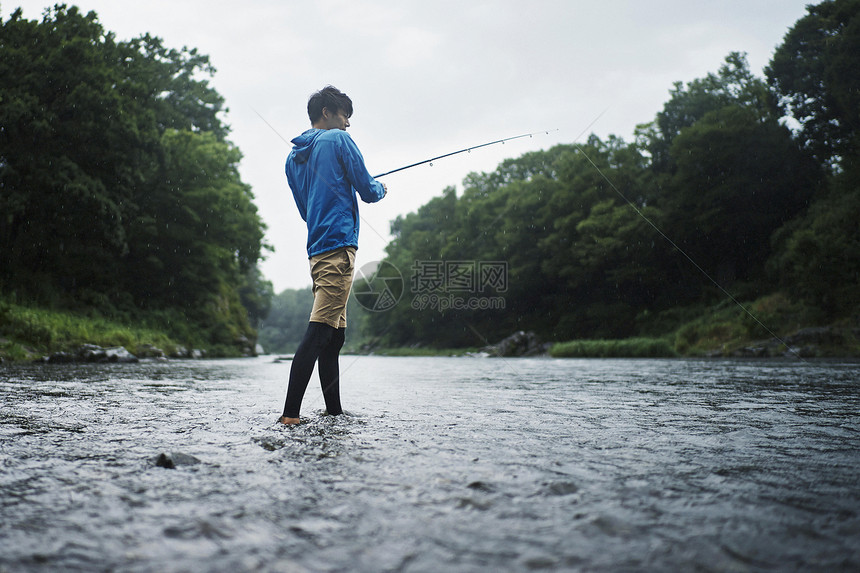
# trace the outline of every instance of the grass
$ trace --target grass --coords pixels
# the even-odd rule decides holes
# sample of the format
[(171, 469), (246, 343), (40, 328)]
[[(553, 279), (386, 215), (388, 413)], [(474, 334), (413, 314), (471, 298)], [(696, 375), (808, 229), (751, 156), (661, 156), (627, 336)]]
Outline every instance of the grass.
[[(640, 331), (651, 333), (657, 332), (658, 336), (633, 338), (621, 340), (577, 340), (554, 344), (549, 353), (555, 357), (660, 357), (683, 356), (728, 356), (738, 350), (777, 337), (786, 337), (803, 327), (828, 324), (819, 312), (793, 301), (783, 293), (777, 292), (743, 304), (747, 312), (732, 301), (724, 301), (710, 308), (671, 309), (672, 317), (666, 314), (653, 317), (643, 316)], [(824, 356), (857, 356), (860, 344), (850, 325), (842, 327), (844, 342), (831, 345), (819, 345), (817, 352)], [(660, 326), (668, 326), (672, 319), (687, 318), (660, 337)], [(649, 319), (656, 323), (648, 324)]]
[(607, 358), (622, 357), (641, 358), (674, 357), (678, 355), (669, 341), (662, 338), (631, 338), (619, 340), (577, 340), (553, 344), (550, 350), (550, 355), (557, 358), (566, 357), (584, 357)]
[(406, 347), (398, 347), (394, 348), (385, 348), (375, 349), (371, 352), (375, 355), (398, 357), (421, 357), (444, 356), (463, 356), (471, 352), (477, 352), (478, 348), (439, 349), (423, 347), (418, 348)]
[(59, 351), (70, 351), (86, 343), (107, 347), (122, 346), (134, 354), (141, 345), (151, 345), (159, 348), (169, 354), (175, 350), (179, 344), (163, 331), (155, 328), (130, 325), (105, 318), (85, 316), (69, 312), (24, 306), (0, 300), (0, 357), (10, 360), (22, 360), (31, 359)]
[(727, 355), (738, 349), (758, 341), (785, 336), (805, 325), (815, 324), (819, 319), (813, 312), (793, 302), (782, 293), (776, 293), (759, 298), (752, 302), (743, 304), (748, 313), (731, 301), (726, 301), (705, 311), (697, 318), (688, 322), (676, 330), (674, 344), (676, 351), (683, 355), (698, 356), (709, 354), (720, 354)]

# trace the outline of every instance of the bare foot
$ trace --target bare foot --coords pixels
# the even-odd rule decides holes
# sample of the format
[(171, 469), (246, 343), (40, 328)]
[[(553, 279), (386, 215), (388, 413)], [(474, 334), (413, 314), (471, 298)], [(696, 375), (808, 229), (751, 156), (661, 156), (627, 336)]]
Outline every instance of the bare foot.
[(298, 418), (292, 418), (283, 416), (279, 418), (279, 422), (285, 425), (295, 425), (300, 424), (300, 419)]

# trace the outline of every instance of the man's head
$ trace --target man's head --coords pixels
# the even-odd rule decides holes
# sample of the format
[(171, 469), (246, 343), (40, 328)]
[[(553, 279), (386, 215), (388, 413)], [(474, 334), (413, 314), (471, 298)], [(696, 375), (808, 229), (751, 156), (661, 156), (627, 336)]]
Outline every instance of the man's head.
[(347, 95), (330, 85), (312, 95), (308, 102), (308, 115), (313, 127), (320, 129), (346, 129), (349, 125), (349, 119), (353, 112), (352, 101)]

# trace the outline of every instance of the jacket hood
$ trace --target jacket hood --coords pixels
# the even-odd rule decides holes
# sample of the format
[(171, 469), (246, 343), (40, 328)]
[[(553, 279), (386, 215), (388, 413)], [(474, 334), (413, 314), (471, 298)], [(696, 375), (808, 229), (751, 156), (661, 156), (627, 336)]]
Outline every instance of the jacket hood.
[(321, 129), (309, 129), (290, 141), (294, 144), (293, 152), (296, 163), (303, 163), (307, 162), (316, 139), (326, 131)]

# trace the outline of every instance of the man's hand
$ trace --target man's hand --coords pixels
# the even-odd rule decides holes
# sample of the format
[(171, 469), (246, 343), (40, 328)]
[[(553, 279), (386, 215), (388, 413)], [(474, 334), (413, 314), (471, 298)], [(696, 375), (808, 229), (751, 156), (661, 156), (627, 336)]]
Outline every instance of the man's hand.
[(387, 194), (387, 186), (385, 183), (381, 183), (383, 188), (383, 199)]

